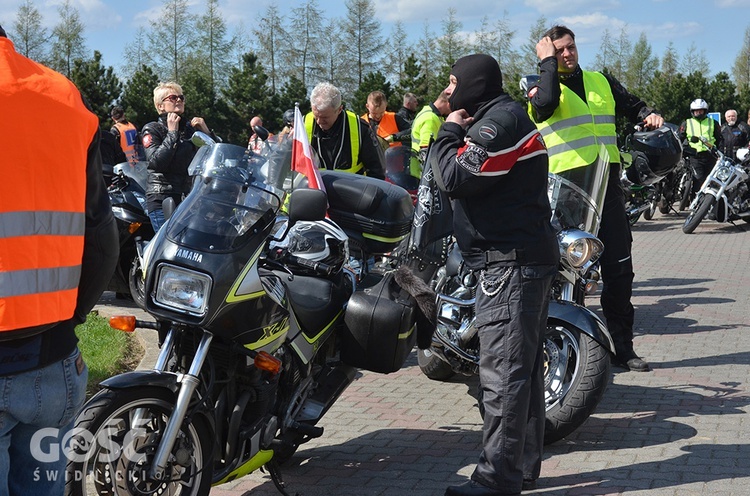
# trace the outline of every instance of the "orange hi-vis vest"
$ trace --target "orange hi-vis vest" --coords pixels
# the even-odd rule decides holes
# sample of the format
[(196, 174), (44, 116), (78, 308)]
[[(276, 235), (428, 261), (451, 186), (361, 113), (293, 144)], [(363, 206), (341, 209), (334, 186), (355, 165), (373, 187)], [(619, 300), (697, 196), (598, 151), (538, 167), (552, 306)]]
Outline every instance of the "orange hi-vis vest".
[(118, 122), (113, 125), (119, 130), (120, 145), (122, 150), (125, 154), (128, 162), (134, 165), (138, 162), (138, 156), (135, 148), (137, 139), (137, 130), (134, 124), (130, 123), (122, 123)]
[[(85, 222), (86, 174), (88, 150), (98, 131), (98, 118), (85, 107), (80, 94), (73, 83), (60, 74), (17, 53), (9, 39), (0, 36), (0, 108), (6, 118), (0, 119), (0, 169), (4, 177), (0, 184), (0, 332), (52, 324), (72, 318), (76, 305), (83, 253)], [(44, 143), (40, 143), (38, 129), (54, 129), (55, 133), (47, 133)]]
[[(391, 135), (397, 134), (399, 131), (394, 112), (385, 111), (377, 127), (377, 135), (384, 139)], [(369, 113), (366, 113), (361, 116), (366, 122), (370, 123)], [(396, 146), (401, 146), (402, 143), (393, 141), (390, 145), (391, 147)]]

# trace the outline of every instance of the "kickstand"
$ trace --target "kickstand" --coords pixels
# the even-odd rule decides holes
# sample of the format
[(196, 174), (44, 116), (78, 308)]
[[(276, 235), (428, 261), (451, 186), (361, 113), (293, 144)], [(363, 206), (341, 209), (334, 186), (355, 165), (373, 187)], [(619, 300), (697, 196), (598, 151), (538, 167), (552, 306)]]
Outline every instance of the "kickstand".
[[(272, 461), (264, 465), (270, 475), (273, 482), (278, 491), (284, 496), (291, 496), (286, 492), (279, 467), (277, 463)], [(298, 492), (293, 496), (300, 496)]]

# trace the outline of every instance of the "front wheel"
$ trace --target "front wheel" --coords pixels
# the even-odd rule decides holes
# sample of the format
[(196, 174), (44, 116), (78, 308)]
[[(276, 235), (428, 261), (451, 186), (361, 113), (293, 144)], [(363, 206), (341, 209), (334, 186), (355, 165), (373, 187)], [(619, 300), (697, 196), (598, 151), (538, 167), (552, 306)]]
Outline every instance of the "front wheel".
[(433, 380), (442, 381), (448, 380), (455, 375), (455, 373), (450, 365), (439, 357), (429, 349), (418, 349), (417, 357), (419, 366), (424, 375)]
[(201, 416), (195, 416), (180, 427), (173, 449), (169, 456), (162, 481), (151, 479), (148, 474), (154, 455), (174, 406), (175, 396), (162, 388), (147, 387), (121, 390), (102, 390), (88, 401), (77, 418), (68, 455), (66, 494), (77, 495), (97, 494), (122, 495), (147, 495), (164, 494), (186, 496), (208, 495), (212, 474), (212, 448), (215, 441), (212, 430)]
[(709, 194), (705, 194), (700, 200), (696, 209), (688, 215), (682, 229), (685, 234), (693, 233), (694, 231), (706, 215), (717, 199)]
[(595, 410), (601, 400), (608, 385), (611, 367), (609, 352), (591, 337), (574, 329), (569, 329), (560, 325), (548, 325), (544, 346), (544, 375), (546, 416), (544, 443), (549, 444), (564, 438), (582, 425)]
[(128, 280), (131, 295), (135, 303), (141, 308), (145, 308), (145, 301), (146, 297), (145, 290), (145, 278), (138, 255), (136, 255), (132, 263), (129, 271)]
[(679, 211), (683, 211), (690, 205), (692, 198), (692, 191), (694, 178), (692, 172), (688, 171), (683, 172), (683, 176), (680, 181), (680, 185), (678, 189), (680, 201), (679, 206)]
[(643, 215), (644, 219), (648, 220), (652, 220), (657, 208), (657, 199), (653, 199), (649, 201), (649, 208), (643, 212)]

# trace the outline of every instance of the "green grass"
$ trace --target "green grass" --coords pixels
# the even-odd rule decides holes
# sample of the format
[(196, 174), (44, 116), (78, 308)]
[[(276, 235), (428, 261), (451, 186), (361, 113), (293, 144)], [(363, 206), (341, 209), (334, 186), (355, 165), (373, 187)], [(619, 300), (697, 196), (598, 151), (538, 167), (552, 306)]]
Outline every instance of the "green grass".
[(130, 334), (110, 328), (108, 324), (108, 320), (94, 312), (91, 312), (85, 323), (77, 327), (76, 332), (79, 339), (79, 347), (89, 369), (88, 386), (88, 397), (99, 389), (98, 384), (103, 380), (112, 376), (135, 368), (143, 353), (142, 347), (135, 335)]

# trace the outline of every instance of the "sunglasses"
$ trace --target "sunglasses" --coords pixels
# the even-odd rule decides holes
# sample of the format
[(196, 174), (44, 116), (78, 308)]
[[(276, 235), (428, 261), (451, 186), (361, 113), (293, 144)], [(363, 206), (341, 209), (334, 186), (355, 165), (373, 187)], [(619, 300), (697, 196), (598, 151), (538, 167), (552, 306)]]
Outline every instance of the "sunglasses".
[(183, 102), (185, 101), (185, 96), (183, 95), (175, 95), (173, 94), (166, 97), (161, 101), (163, 102), (168, 101), (172, 103)]

